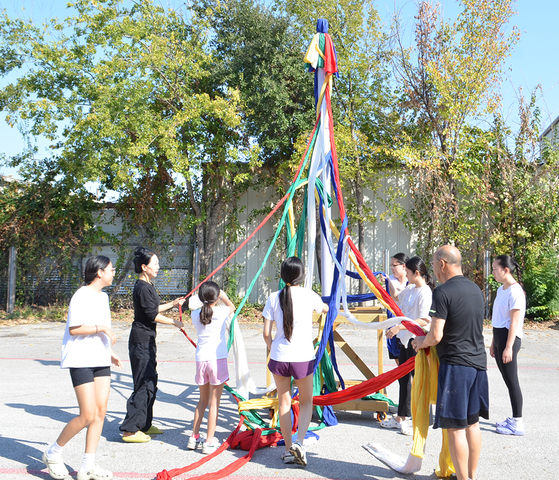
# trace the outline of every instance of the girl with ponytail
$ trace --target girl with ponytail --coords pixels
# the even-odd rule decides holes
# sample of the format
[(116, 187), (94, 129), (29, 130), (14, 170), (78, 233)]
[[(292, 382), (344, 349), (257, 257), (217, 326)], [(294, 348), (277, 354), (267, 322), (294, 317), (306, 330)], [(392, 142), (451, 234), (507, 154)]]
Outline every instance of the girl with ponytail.
[[(428, 272), (424, 261), (417, 255), (405, 261), (405, 267), (408, 284), (402, 291), (397, 291), (393, 284), (389, 281), (390, 293), (406, 317), (416, 321), (421, 327), (429, 327), (431, 319), (429, 312), (432, 301), (432, 292), (435, 287), (435, 282), (433, 278)], [(413, 435), (412, 423), (406, 420), (411, 418), (411, 389), (414, 371), (399, 379), (399, 398), (397, 415), (381, 422), (381, 427), (399, 429), (404, 435)], [(399, 332), (406, 329), (401, 323), (387, 330), (386, 334), (389, 339), (396, 337), (400, 351), (397, 364), (401, 365), (416, 354), (410, 338), (406, 346), (402, 344), (397, 336)]]
[[(329, 307), (321, 301), (321, 297), (310, 289), (301, 287), (305, 277), (304, 265), (298, 257), (289, 257), (281, 265), (281, 277), (286, 286), (282, 290), (271, 294), (263, 310), (264, 326), (263, 336), (270, 352), (269, 370), (273, 374), (278, 394), (280, 427), (285, 443), (285, 449), (281, 454), (281, 459), (286, 463), (295, 463), (301, 466), (307, 466), (307, 461), (303, 443), (312, 415), (313, 374), (314, 368), (314, 353), (312, 329), (312, 312), (326, 313)], [(291, 402), (291, 376), (295, 379), (299, 392), (299, 403), (300, 407), (297, 437), (297, 442), (292, 443)], [(276, 326), (276, 335), (272, 339), (272, 329), (274, 322)]]
[(509, 255), (500, 255), (495, 258), (492, 266), (495, 280), (503, 284), (498, 290), (494, 303), (492, 315), (493, 337), (490, 349), (490, 355), (495, 359), (500, 372), (508, 389), (512, 408), (512, 416), (503, 421), (496, 423), (496, 430), (498, 434), (523, 436), (525, 432), (522, 415), (523, 398), (518, 379), (517, 357), (521, 346), (524, 318), (526, 307), (526, 298), (523, 289), (512, 275), (518, 265)]
[[(201, 447), (204, 454), (211, 454), (220, 446), (219, 442), (214, 436), (216, 428), (220, 401), (225, 382), (229, 379), (227, 363), (228, 351), (226, 333), (226, 319), (235, 312), (235, 307), (224, 292), (222, 292), (217, 284), (211, 281), (207, 281), (200, 286), (198, 294), (202, 307), (192, 312), (191, 317), (198, 336), (195, 358), (196, 362), (196, 372), (195, 381), (199, 385), (200, 393), (199, 401), (195, 410), (193, 432), (188, 441), (187, 448), (192, 450)], [(208, 406), (207, 436), (205, 442), (200, 436), (199, 432), (205, 411)]]

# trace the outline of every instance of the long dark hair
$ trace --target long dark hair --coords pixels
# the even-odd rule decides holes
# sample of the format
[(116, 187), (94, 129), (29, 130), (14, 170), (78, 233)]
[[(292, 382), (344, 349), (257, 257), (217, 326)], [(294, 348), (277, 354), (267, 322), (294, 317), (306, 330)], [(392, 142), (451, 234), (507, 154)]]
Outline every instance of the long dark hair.
[(291, 292), (290, 290), (292, 286), (300, 285), (304, 281), (305, 270), (302, 261), (297, 257), (289, 257), (281, 264), (281, 278), (287, 284), (280, 292), (279, 297), (280, 303), (283, 313), (283, 327), (285, 338), (290, 341), (293, 330), (293, 308)]
[(98, 270), (103, 270), (112, 262), (109, 258), (105, 256), (92, 256), (87, 260), (84, 272), (84, 278), (83, 285), (85, 286), (89, 285), (97, 278), (97, 274)]
[(213, 309), (210, 305), (216, 302), (219, 298), (220, 292), (220, 288), (216, 283), (211, 281), (207, 281), (200, 286), (198, 293), (198, 297), (203, 303), (200, 313), (200, 321), (202, 325), (207, 325), (211, 323), (213, 315)]
[(427, 268), (424, 261), (418, 256), (414, 256), (405, 262), (405, 267), (414, 272), (418, 271), (421, 276), (425, 279), (427, 285), (434, 291), (435, 285), (435, 281), (433, 277), (428, 273)]
[(134, 254), (134, 265), (136, 274), (142, 273), (142, 265), (148, 265), (155, 253), (148, 249), (140, 246), (135, 249)]

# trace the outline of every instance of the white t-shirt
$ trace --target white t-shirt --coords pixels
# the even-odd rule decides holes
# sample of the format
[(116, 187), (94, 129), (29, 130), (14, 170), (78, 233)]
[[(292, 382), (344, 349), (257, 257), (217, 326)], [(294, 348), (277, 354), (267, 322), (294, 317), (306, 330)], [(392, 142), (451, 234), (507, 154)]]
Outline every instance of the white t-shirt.
[(407, 279), (404, 279), (404, 282), (400, 282), (395, 275), (391, 274), (390, 273), (389, 277), (395, 289), (398, 293), (405, 289), (407, 284)]
[(111, 365), (111, 339), (104, 333), (88, 335), (70, 335), (70, 327), (103, 325), (111, 328), (111, 318), (108, 295), (103, 292), (96, 292), (88, 286), (82, 286), (72, 297), (70, 302), (66, 326), (62, 345), (61, 368), (107, 367)]
[(290, 342), (285, 337), (283, 326), (283, 312), (280, 305), (279, 291), (272, 293), (268, 299), (263, 312), (264, 318), (275, 322), (277, 330), (272, 343), (270, 358), (276, 361), (287, 362), (303, 362), (315, 359), (312, 330), (312, 313), (316, 311), (320, 313), (323, 309), (323, 303), (321, 297), (313, 291), (300, 287), (289, 287), (291, 292), (293, 309), (293, 328)]
[(431, 319), (429, 313), (432, 302), (432, 291), (430, 287), (426, 285), (419, 288), (412, 284), (408, 284), (404, 290), (399, 293), (397, 302), (405, 316), (413, 320), (420, 318)]
[(517, 338), (522, 338), (523, 334), (523, 326), (526, 308), (526, 298), (522, 288), (517, 282), (505, 290), (502, 285), (497, 291), (497, 294), (494, 302), (492, 316), (492, 326), (495, 328), (505, 328), (510, 329), (511, 317), (511, 310), (520, 310), (521, 321), (516, 332)]
[(213, 309), (213, 314), (211, 323), (207, 325), (202, 325), (200, 321), (200, 315), (201, 309), (193, 311), (191, 315), (192, 322), (197, 332), (198, 338), (195, 359), (197, 362), (223, 359), (228, 357), (226, 330), (226, 321), (229, 316), (229, 306), (215, 306)]

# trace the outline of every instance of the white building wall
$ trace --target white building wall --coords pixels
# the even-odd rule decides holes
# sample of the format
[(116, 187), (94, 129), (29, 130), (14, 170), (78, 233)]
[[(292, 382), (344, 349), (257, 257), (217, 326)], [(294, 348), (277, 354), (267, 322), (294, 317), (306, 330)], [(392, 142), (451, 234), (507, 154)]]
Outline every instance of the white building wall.
[[(373, 271), (383, 270), (383, 256), (386, 249), (391, 255), (400, 251), (410, 255), (414, 253), (415, 240), (412, 234), (406, 229), (401, 220), (384, 219), (386, 197), (386, 193), (393, 186), (404, 187), (396, 183), (403, 181), (395, 177), (386, 177), (381, 180), (381, 187), (375, 196), (370, 190), (364, 193), (371, 199), (377, 220), (374, 224), (365, 224), (366, 245), (362, 254)], [(281, 198), (275, 189), (269, 188), (264, 191), (250, 191), (243, 195), (239, 202), (239, 224), (244, 226), (244, 231), (239, 232), (238, 242), (227, 249), (225, 238), (226, 218), (219, 227), (218, 244), (211, 261), (210, 270), (211, 272), (254, 231), (266, 215), (262, 213), (248, 222), (251, 212), (267, 207), (272, 208)], [(283, 212), (284, 204), (278, 211), (230, 261), (229, 265), (241, 265), (238, 292), (238, 296), (244, 296), (262, 264)], [(161, 294), (184, 295), (187, 282), (186, 273), (189, 263), (188, 256), (192, 254), (191, 238), (177, 238), (172, 257), (161, 259), (161, 264), (166, 273), (156, 280), (156, 286)], [(277, 290), (279, 279), (279, 268), (285, 256), (286, 236), (284, 227), (273, 250), (256, 282), (249, 298), (249, 302), (263, 304), (271, 292)], [(118, 234), (122, 229), (122, 225), (118, 219), (114, 220), (112, 210), (108, 210), (98, 218), (105, 231), (111, 234)], [(108, 243), (98, 245), (96, 254), (107, 255), (115, 264), (117, 260), (117, 251)], [(358, 293), (358, 280), (347, 279), (348, 293)], [(357, 246), (357, 230), (355, 225), (350, 225), (350, 234)], [(133, 270), (124, 285), (129, 287), (136, 280)], [(336, 205), (332, 206), (332, 215), (335, 221), (340, 219)], [(407, 210), (409, 206), (409, 198), (404, 198), (400, 200), (402, 207)], [(299, 221), (301, 212), (295, 211), (295, 226)], [(222, 282), (221, 274), (216, 274), (215, 279), (218, 283)], [(306, 244), (301, 258), (306, 262)], [(131, 253), (137, 245), (132, 241), (130, 245)], [(315, 282), (319, 285), (320, 281), (316, 273)]]

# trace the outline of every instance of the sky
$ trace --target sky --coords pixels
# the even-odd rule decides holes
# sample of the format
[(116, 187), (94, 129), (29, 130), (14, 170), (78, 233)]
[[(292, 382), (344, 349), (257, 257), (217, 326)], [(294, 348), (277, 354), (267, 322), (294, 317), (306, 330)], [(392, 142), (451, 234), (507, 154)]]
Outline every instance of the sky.
[[(516, 5), (517, 14), (511, 19), (511, 25), (516, 25), (520, 31), (521, 37), (512, 54), (506, 61), (506, 75), (501, 87), (503, 116), (513, 130), (517, 122), (518, 92), (521, 87), (524, 96), (528, 98), (533, 90), (540, 84), (537, 103), (541, 110), (542, 132), (559, 114), (559, 63), (557, 59), (557, 50), (553, 41), (556, 21), (559, 17), (559, 0), (517, 0)], [(45, 19), (56, 17), (60, 19), (66, 18), (65, 0), (3, 0), (1, 6), (6, 9), (10, 17), (23, 16), (33, 18), (35, 22), (40, 24)], [(394, 12), (398, 11), (405, 27), (405, 32), (411, 40), (413, 33), (413, 17), (416, 11), (414, 0), (376, 0), (376, 7), (384, 23), (388, 25)], [(11, 128), (5, 122), (5, 114), (0, 111), (0, 152), (8, 157), (20, 153), (24, 146), (24, 141), (17, 129)], [(454, 0), (440, 0), (445, 18), (454, 19), (460, 10), (458, 2)], [(13, 169), (0, 165), (0, 174), (17, 176), (17, 172)], [(182, 5), (185, 1), (173, 0), (157, 0), (164, 5)], [(39, 149), (47, 143), (38, 141)], [(6, 80), (0, 79), (0, 86), (5, 84)]]

